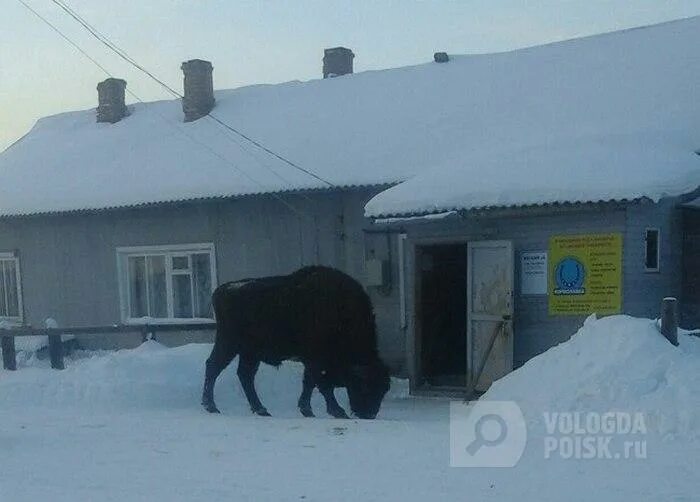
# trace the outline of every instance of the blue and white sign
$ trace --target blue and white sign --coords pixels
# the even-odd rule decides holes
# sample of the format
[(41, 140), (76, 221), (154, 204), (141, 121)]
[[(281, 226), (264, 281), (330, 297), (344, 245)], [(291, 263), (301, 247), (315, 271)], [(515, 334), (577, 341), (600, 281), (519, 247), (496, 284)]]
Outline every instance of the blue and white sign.
[(568, 256), (559, 261), (556, 267), (554, 280), (556, 286), (554, 292), (555, 295), (581, 295), (585, 294), (584, 284), (586, 271), (583, 263), (577, 258), (572, 256)]

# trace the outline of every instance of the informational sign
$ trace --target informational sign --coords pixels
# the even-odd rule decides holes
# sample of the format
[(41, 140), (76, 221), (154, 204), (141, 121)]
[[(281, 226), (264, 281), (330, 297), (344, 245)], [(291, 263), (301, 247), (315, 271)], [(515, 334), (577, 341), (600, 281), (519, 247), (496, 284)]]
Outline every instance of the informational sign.
[(550, 238), (549, 249), (549, 279), (548, 283), (549, 315), (568, 315), (609, 314), (620, 313), (622, 306), (622, 235), (617, 233), (597, 234), (554, 236)]
[(521, 295), (546, 295), (548, 290), (547, 256), (547, 252), (523, 252), (521, 255)]

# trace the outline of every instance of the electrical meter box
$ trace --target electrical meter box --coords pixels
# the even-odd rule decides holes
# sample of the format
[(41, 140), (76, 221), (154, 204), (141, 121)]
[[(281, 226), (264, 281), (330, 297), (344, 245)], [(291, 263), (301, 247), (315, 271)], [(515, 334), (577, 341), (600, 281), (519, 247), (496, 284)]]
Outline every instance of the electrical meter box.
[(390, 271), (388, 261), (373, 258), (365, 260), (365, 285), (368, 287), (385, 287), (389, 282), (389, 275)]

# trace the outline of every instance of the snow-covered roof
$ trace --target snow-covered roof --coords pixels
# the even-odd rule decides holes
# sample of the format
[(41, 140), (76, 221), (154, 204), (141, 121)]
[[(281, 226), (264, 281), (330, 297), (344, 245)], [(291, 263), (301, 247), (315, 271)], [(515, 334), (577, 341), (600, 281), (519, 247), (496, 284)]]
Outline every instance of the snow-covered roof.
[(459, 209), (636, 199), (645, 197), (653, 200), (691, 192), (700, 186), (700, 157), (694, 153), (700, 146), (700, 17), (570, 41), (502, 54), (458, 59), (455, 63), (464, 96), (457, 104), (464, 118), (455, 125), (462, 133), (461, 148), (453, 148), (447, 157), (439, 157), (423, 172), (373, 198), (366, 206), (366, 214), (373, 217), (436, 213)]
[(515, 149), (469, 155), (461, 165), (432, 171), (390, 188), (373, 198), (366, 206), (366, 213), (372, 217), (387, 216), (445, 214), (461, 209), (476, 209), (568, 203), (581, 203), (635, 200), (645, 198), (657, 201), (662, 197), (689, 193), (700, 187), (700, 157), (693, 151), (694, 143), (677, 138), (661, 137), (669, 131), (652, 131), (623, 135), (595, 136), (529, 148)]
[[(499, 54), (451, 57), (451, 62), (360, 73), (332, 79), (247, 87), (217, 92), (215, 114), (252, 138), (339, 187), (391, 184), (407, 180), (371, 201), (366, 208), (369, 215), (415, 213), (484, 205), (648, 196), (654, 198), (700, 185), (694, 150), (700, 147), (700, 36), (700, 17), (671, 23)], [(117, 124), (97, 124), (94, 109), (42, 118), (24, 138), (0, 154), (0, 216), (115, 207), (211, 197), (224, 197), (281, 191), (329, 188), (326, 184), (295, 169), (233, 135), (207, 118), (184, 124), (180, 100), (132, 105), (130, 115)]]

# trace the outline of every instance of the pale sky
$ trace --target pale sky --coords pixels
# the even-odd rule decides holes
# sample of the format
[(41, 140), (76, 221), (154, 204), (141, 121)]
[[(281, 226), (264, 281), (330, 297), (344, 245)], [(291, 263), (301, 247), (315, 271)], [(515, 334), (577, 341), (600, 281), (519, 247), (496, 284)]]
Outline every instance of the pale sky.
[[(349, 47), (355, 52), (355, 72), (429, 62), (436, 50), (459, 54), (501, 51), (614, 30), (700, 15), (700, 0), (274, 0), (64, 0), (70, 6), (139, 62), (178, 90), (182, 88), (181, 62), (194, 57), (213, 61), (215, 88), (222, 89), (257, 83), (269, 83), (320, 78), (323, 48), (341, 45)], [(0, 151), (27, 132), (38, 118), (60, 112), (95, 107), (97, 102), (96, 84), (106, 76), (15, 0), (4, 0), (0, 26)], [(148, 100), (170, 97), (161, 88), (112, 54), (49, 0), (25, 0), (116, 75), (127, 80), (129, 89)]]

